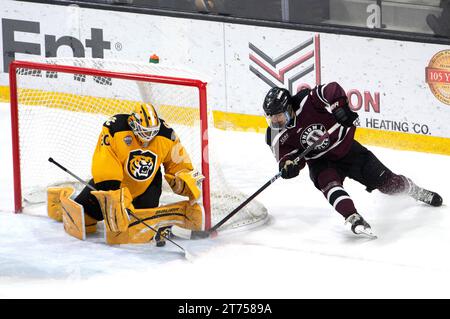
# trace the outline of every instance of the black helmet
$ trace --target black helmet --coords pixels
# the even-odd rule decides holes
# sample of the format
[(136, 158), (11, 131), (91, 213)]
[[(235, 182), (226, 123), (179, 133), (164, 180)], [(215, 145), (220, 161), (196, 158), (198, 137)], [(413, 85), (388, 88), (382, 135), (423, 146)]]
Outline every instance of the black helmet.
[(265, 114), (266, 119), (269, 126), (274, 129), (278, 129), (291, 128), (295, 126), (296, 118), (295, 114), (292, 107), (292, 97), (289, 91), (285, 89), (277, 87), (274, 87), (269, 90), (264, 100), (263, 107)]
[(285, 112), (291, 107), (292, 99), (290, 92), (286, 89), (277, 87), (272, 87), (269, 91), (264, 99), (263, 108), (266, 115), (272, 115)]

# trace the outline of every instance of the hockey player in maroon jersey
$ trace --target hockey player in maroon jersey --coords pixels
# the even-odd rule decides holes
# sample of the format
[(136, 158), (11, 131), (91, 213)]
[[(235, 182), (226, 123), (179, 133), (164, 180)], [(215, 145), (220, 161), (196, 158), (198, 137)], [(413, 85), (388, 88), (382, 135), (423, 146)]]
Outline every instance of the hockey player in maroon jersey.
[[(385, 194), (407, 194), (415, 199), (433, 206), (439, 206), (443, 203), (441, 196), (434, 192), (422, 188), (413, 183), (410, 179), (402, 175), (398, 175), (390, 170), (370, 151), (355, 140), (354, 136), (356, 128), (354, 124), (359, 116), (349, 108), (346, 95), (342, 87), (336, 81), (328, 84), (318, 86), (312, 89), (303, 89), (293, 96), (286, 89), (275, 87), (269, 90), (264, 100), (263, 107), (269, 126), (266, 133), (266, 140), (278, 162), (282, 178), (288, 179), (296, 177), (303, 168), (308, 164), (310, 177), (316, 188), (322, 192), (325, 197), (338, 213), (344, 217), (346, 224), (350, 224), (353, 233), (373, 236), (370, 226), (358, 212), (351, 198), (342, 185), (346, 177), (353, 179), (366, 186), (366, 190), (370, 192), (376, 189)], [(341, 127), (326, 138), (301, 160), (295, 161), (296, 157), (336, 123), (340, 123)]]

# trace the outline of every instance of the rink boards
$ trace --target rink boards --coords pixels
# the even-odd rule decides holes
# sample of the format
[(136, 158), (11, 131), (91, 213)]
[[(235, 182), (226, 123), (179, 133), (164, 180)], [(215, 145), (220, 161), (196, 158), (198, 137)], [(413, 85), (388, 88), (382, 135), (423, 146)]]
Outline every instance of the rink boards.
[[(55, 54), (59, 57), (81, 55), (88, 57), (146, 62), (154, 52), (159, 56), (161, 65), (186, 67), (203, 74), (208, 85), (208, 106), (214, 109), (215, 127), (235, 130), (264, 132), (266, 124), (262, 116), (261, 103), (271, 85), (283, 86), (295, 92), (299, 89), (333, 81), (339, 82), (346, 91), (352, 108), (358, 112), (362, 123), (356, 137), (364, 143), (401, 149), (450, 154), (450, 128), (447, 124), (450, 115), (449, 46), (284, 29), (122, 12), (19, 2), (6, 2), (0, 10), (3, 48), (0, 79), (0, 99), (7, 101), (8, 74), (5, 68), (14, 54), (16, 59), (27, 59), (46, 54)], [(26, 44), (34, 48), (20, 54), (20, 46)]]

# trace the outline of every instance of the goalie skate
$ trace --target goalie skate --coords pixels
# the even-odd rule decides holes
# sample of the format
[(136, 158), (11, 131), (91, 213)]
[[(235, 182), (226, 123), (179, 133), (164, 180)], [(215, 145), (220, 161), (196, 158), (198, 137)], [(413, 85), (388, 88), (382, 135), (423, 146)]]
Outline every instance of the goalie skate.
[(166, 243), (166, 239), (170, 239), (174, 238), (174, 235), (172, 234), (171, 227), (173, 226), (168, 226), (164, 227), (160, 227), (157, 232), (154, 238), (157, 247), (164, 247)]

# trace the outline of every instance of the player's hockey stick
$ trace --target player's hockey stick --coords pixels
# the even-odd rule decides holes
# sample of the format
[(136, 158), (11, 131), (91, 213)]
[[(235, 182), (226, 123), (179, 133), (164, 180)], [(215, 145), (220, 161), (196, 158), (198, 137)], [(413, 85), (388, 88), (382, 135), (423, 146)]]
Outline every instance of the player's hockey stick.
[[(86, 182), (66, 168), (57, 162), (51, 157), (47, 160), (54, 164), (61, 169), (70, 175), (89, 188), (93, 191), (98, 191), (94, 187)], [(188, 251), (174, 241), (169, 238), (161, 233), (159, 235), (176, 246), (183, 251), (185, 258), (189, 260), (192, 256)], [(128, 213), (138, 221), (157, 234), (158, 232), (156, 229), (146, 223), (134, 214), (129, 210), (127, 210)]]
[[(195, 239), (206, 238), (215, 233), (219, 227), (220, 227), (244, 207), (252, 200), (264, 190), (278, 179), (281, 175), (281, 171), (280, 171), (253, 194), (220, 221), (214, 226), (208, 230), (204, 231), (195, 231), (189, 230), (179, 227), (178, 228), (175, 224), (172, 228), (172, 233), (176, 236), (187, 239)], [(302, 159), (309, 153), (318, 145), (341, 126), (338, 122), (304, 150), (298, 157), (294, 159), (294, 162), (297, 163)]]

